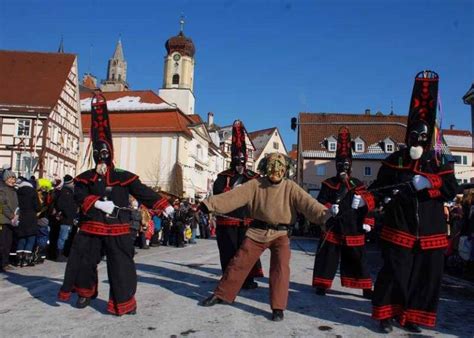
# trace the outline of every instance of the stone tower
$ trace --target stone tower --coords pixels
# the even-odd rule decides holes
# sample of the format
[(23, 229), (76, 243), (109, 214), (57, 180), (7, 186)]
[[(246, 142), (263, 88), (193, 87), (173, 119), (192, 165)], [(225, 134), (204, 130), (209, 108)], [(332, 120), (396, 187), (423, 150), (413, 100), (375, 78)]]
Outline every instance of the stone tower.
[(113, 56), (109, 60), (108, 64), (107, 79), (102, 82), (101, 90), (105, 92), (116, 91), (124, 91), (128, 90), (128, 85), (126, 81), (127, 71), (127, 63), (124, 58), (122, 44), (119, 38)]
[(177, 36), (172, 37), (166, 41), (165, 46), (167, 53), (164, 59), (164, 70), (163, 87), (159, 91), (159, 96), (170, 104), (174, 104), (182, 111), (186, 114), (194, 114), (195, 100), (193, 89), (194, 83), (195, 47), (191, 39), (184, 36), (184, 21), (181, 17), (180, 24), (180, 31)]

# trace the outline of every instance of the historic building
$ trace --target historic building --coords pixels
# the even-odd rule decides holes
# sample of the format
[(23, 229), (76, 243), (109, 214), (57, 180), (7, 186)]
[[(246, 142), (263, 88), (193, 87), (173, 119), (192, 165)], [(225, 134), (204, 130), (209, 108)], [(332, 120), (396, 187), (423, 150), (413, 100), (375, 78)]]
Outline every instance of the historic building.
[(107, 79), (102, 81), (100, 88), (103, 92), (124, 91), (128, 90), (128, 83), (126, 82), (127, 76), (127, 63), (124, 57), (122, 44), (120, 38), (116, 46), (114, 53), (112, 57), (108, 62)]
[(277, 127), (260, 130), (249, 133), (249, 136), (252, 142), (255, 147), (254, 159), (255, 163), (255, 168), (257, 168), (261, 160), (269, 153), (277, 152), (286, 155), (288, 155), (287, 149)]
[(81, 134), (80, 125), (79, 93), (77, 59), (74, 54), (13, 51), (0, 51), (0, 128), (1, 132), (0, 153), (0, 165), (9, 164), (17, 175), (51, 178), (61, 178), (66, 174), (75, 175), (77, 162), (79, 157), (79, 142)]
[(368, 110), (363, 114), (307, 113), (299, 113), (299, 131), (297, 172), (297, 180), (306, 190), (316, 197), (320, 189), (322, 180), (336, 175), (335, 160), (338, 130), (343, 126), (348, 126), (354, 144), (352, 172), (354, 176), (358, 178), (368, 185), (374, 181), (378, 172), (382, 160), (395, 151), (404, 144), (407, 116), (389, 115), (383, 115), (382, 113), (372, 114)]
[(474, 183), (474, 157), (472, 145), (472, 135), (470, 131), (464, 130), (446, 129), (442, 131), (443, 137), (455, 161), (454, 165), (455, 167), (455, 175), (459, 184), (464, 183)]

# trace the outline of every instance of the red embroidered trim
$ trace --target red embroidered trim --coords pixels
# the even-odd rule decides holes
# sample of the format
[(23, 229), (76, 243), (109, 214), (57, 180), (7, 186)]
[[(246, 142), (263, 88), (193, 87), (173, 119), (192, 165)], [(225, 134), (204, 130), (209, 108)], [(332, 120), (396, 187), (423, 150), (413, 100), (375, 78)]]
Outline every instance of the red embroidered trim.
[(369, 192), (361, 192), (361, 196), (364, 200), (365, 201), (369, 212), (373, 210), (375, 208), (375, 204), (376, 205), (374, 196)]
[(345, 235), (347, 236), (343, 236), (343, 240), (344, 240), (346, 245), (349, 247), (361, 246), (365, 245), (365, 235)]
[(313, 287), (321, 287), (327, 289), (331, 288), (332, 283), (332, 279), (327, 279), (319, 277), (314, 277), (313, 280), (313, 284), (312, 282)]
[(245, 226), (249, 226), (253, 221), (253, 219), (251, 218), (244, 218), (244, 224)]
[(431, 184), (433, 189), (439, 189), (442, 185), (442, 180), (438, 175), (434, 174), (425, 174), (423, 175), (429, 180)]
[(84, 200), (82, 205), (82, 209), (84, 213), (87, 213), (94, 204), (96, 201), (100, 199), (100, 196), (94, 195), (88, 195)]
[(375, 219), (371, 217), (368, 217), (364, 219), (363, 223), (366, 224), (371, 225), (369, 226), (374, 227), (375, 223)]
[(372, 287), (372, 280), (369, 278), (362, 279), (347, 277), (342, 277), (341, 275), (341, 285), (345, 287), (351, 288), (362, 289), (371, 289)]
[(448, 247), (448, 242), (447, 235), (445, 234), (439, 234), (437, 235), (421, 236), (420, 239), (420, 245), (423, 250), (432, 249), (444, 248)]
[(402, 326), (406, 324), (408, 322), (419, 324), (431, 327), (434, 327), (436, 323), (436, 313), (434, 312), (429, 312), (411, 309), (409, 309), (404, 311), (404, 312), (400, 317), (400, 323)]
[(377, 306), (373, 306), (372, 311), (372, 318), (377, 320), (381, 320), (385, 319), (392, 318), (401, 314), (402, 312), (402, 306), (400, 305), (395, 304), (393, 305)]
[(98, 176), (97, 172), (92, 178), (88, 179), (79, 178), (79, 177), (74, 178), (74, 181), (79, 182), (86, 184), (87, 184), (91, 182), (95, 182), (97, 180)]
[(70, 299), (71, 293), (72, 292), (65, 292), (60, 290), (58, 294), (58, 299), (61, 301), (68, 301)]
[(129, 224), (109, 224), (98, 222), (91, 221), (87, 221), (80, 224), (80, 231), (87, 233), (96, 235), (111, 236), (117, 236), (127, 234), (131, 233), (130, 232)]
[(136, 301), (134, 296), (129, 300), (127, 301), (122, 303), (114, 304), (113, 300), (109, 298), (107, 309), (107, 311), (113, 314), (120, 315), (122, 315), (132, 311), (136, 309), (137, 306)]
[(440, 196), (441, 196), (441, 194), (440, 190), (436, 189), (428, 189), (428, 194), (430, 198), (436, 198)]
[(156, 201), (153, 205), (151, 209), (156, 210), (163, 211), (169, 204), (166, 198), (161, 198), (160, 199)]
[(96, 285), (95, 285), (91, 288), (93, 289), (82, 288), (74, 287), (74, 290), (79, 296), (88, 298), (92, 297), (95, 294), (96, 290)]
[(219, 226), (240, 226), (242, 222), (239, 220), (223, 218), (224, 217), (216, 217), (216, 225)]
[(411, 248), (415, 245), (416, 237), (408, 233), (397, 230), (394, 229), (387, 226), (384, 226), (381, 231), (380, 238), (384, 240), (406, 248)]
[(125, 186), (129, 184), (135, 180), (138, 179), (138, 176), (136, 175), (133, 176), (129, 179), (123, 182), (122, 182), (119, 180), (112, 182), (110, 180), (110, 171), (114, 169), (109, 168), (109, 169), (106, 174), (106, 181), (108, 186), (114, 186), (116, 185)]
[(342, 244), (342, 236), (331, 231), (328, 231), (323, 234), (324, 236), (324, 240), (335, 244)]
[(331, 209), (332, 204), (328, 202), (324, 204), (325, 207), (329, 209), (330, 207)]

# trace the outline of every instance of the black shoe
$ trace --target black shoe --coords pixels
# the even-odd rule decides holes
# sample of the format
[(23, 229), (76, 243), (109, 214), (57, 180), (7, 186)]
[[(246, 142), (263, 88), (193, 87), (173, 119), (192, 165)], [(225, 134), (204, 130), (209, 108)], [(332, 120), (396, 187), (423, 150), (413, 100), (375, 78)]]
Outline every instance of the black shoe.
[(78, 297), (76, 304), (76, 307), (81, 309), (87, 307), (90, 303), (90, 298), (86, 297)]
[(316, 290), (316, 294), (321, 296), (325, 296), (326, 294), (326, 290), (325, 288), (317, 287)]
[(255, 289), (258, 288), (258, 283), (254, 281), (249, 281), (251, 282), (247, 282), (243, 284), (242, 289), (249, 290)]
[(404, 329), (410, 332), (417, 333), (421, 333), (422, 331), (422, 329), (416, 324), (411, 322), (407, 322), (404, 326)]
[(365, 298), (371, 300), (373, 295), (373, 291), (370, 289), (363, 289), (363, 298)]
[(284, 315), (283, 310), (273, 310), (272, 317), (272, 321), (277, 321), (275, 322), (282, 321), (284, 319)]
[(381, 332), (385, 333), (389, 333), (393, 331), (392, 319), (385, 319), (380, 321), (380, 328)]
[(214, 305), (223, 303), (223, 300), (219, 298), (213, 294), (207, 298), (206, 299), (202, 301), (200, 305), (206, 307), (214, 306)]

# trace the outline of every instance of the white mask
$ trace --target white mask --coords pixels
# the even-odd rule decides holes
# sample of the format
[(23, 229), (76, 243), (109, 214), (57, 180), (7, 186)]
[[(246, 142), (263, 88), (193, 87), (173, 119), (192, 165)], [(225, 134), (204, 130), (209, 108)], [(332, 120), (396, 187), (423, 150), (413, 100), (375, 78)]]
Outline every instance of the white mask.
[(414, 160), (416, 160), (420, 159), (423, 153), (423, 147), (421, 146), (415, 146), (417, 147), (412, 146), (411, 148), (410, 146), (410, 157)]

